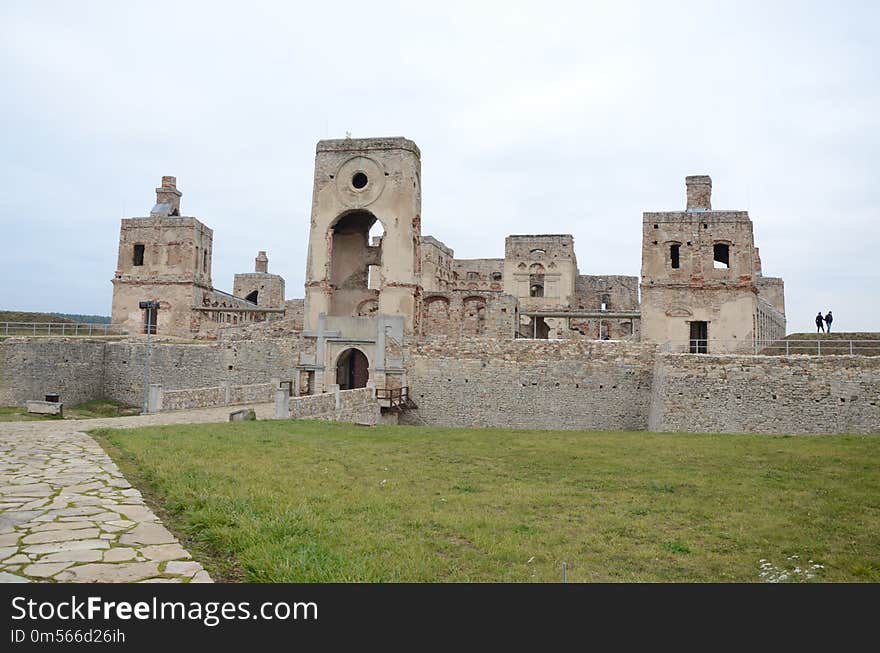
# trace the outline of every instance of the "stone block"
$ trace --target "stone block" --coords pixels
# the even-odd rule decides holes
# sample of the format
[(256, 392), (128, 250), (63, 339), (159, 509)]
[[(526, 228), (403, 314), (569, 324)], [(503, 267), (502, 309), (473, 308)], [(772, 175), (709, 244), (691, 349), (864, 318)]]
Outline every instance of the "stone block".
[(35, 400), (29, 400), (26, 403), (28, 413), (37, 414), (56, 415), (63, 416), (63, 402), (51, 402)]
[(252, 409), (242, 409), (230, 413), (229, 418), (229, 422), (252, 421), (256, 420), (256, 412)]

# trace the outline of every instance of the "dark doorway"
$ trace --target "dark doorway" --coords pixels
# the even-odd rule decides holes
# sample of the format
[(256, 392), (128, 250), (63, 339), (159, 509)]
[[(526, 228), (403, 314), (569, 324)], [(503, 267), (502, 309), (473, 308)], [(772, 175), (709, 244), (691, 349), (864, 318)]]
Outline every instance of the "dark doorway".
[(341, 390), (353, 389), (366, 387), (369, 376), (369, 365), (368, 360), (362, 352), (356, 349), (348, 349), (342, 353), (337, 361), (337, 382)]
[(690, 324), (690, 353), (708, 353), (708, 323), (704, 321), (692, 321)]

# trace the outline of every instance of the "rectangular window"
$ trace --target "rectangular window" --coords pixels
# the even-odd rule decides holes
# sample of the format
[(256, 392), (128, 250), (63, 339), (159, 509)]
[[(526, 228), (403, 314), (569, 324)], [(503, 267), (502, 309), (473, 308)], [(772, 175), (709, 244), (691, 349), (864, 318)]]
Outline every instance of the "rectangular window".
[(143, 266), (144, 262), (144, 256), (145, 248), (144, 244), (135, 244), (133, 252), (133, 266)]
[(680, 244), (672, 244), (670, 247), (670, 251), (671, 267), (674, 269), (678, 269), (680, 265), (679, 259), (680, 249)]
[(713, 249), (714, 269), (729, 269), (729, 245), (724, 243), (715, 243)]
[(708, 353), (708, 323), (704, 321), (692, 321), (690, 324), (690, 353)]
[(144, 333), (154, 335), (157, 333), (157, 326), (158, 310), (155, 308), (144, 309)]

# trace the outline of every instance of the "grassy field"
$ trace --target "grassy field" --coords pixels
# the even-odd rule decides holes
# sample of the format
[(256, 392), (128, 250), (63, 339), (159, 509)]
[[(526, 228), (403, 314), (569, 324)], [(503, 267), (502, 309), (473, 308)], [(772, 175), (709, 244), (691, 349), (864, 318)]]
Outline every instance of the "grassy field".
[(17, 421), (31, 421), (69, 419), (83, 419), (113, 417), (132, 415), (137, 415), (141, 413), (141, 408), (125, 406), (113, 402), (104, 400), (94, 400), (71, 407), (63, 407), (64, 417), (51, 415), (29, 414), (26, 408), (17, 406), (7, 407), (0, 407), (0, 422)]
[(196, 425), (97, 431), (99, 441), (216, 579), (257, 582), (438, 581), (559, 582), (564, 561), (570, 582), (623, 581), (807, 581), (880, 581), (880, 438), (868, 436), (801, 437), (448, 429), (420, 427), (366, 427), (306, 421), (265, 421), (235, 424)]

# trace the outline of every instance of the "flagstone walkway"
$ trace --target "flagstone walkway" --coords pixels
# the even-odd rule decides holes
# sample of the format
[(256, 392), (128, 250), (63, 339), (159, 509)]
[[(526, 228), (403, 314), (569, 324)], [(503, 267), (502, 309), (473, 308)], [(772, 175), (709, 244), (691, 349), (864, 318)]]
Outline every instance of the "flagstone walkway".
[[(0, 422), (0, 582), (212, 582), (207, 572), (190, 555), (145, 504), (139, 491), (131, 486), (100, 446), (83, 431), (103, 427), (128, 428), (159, 424), (224, 422), (235, 407), (225, 407), (140, 416), (87, 420), (55, 420), (24, 422)], [(273, 404), (254, 405), (259, 419), (272, 418)]]

